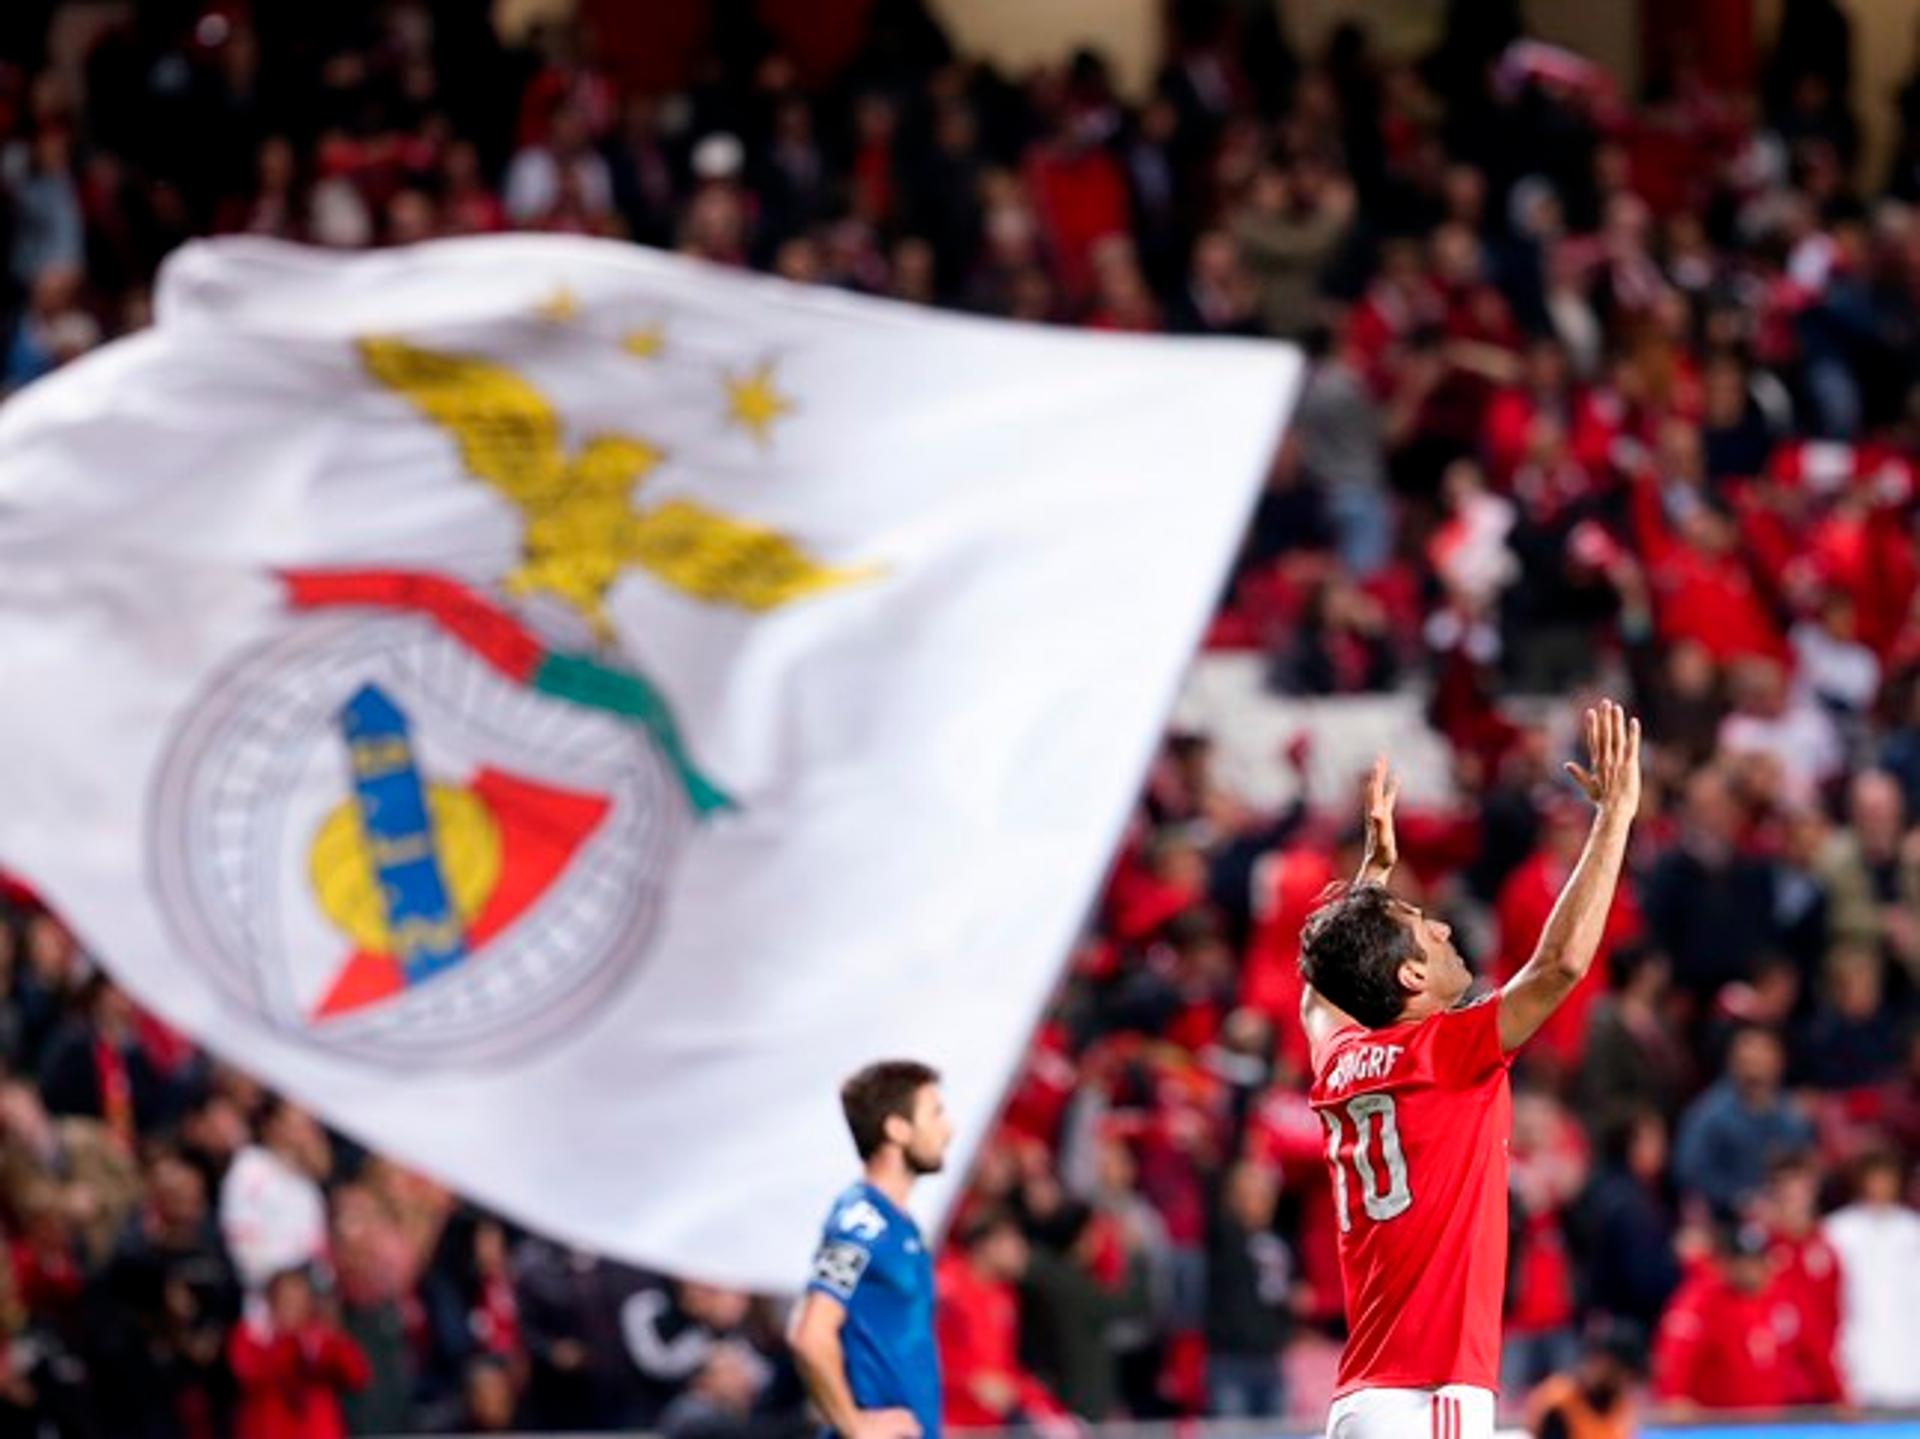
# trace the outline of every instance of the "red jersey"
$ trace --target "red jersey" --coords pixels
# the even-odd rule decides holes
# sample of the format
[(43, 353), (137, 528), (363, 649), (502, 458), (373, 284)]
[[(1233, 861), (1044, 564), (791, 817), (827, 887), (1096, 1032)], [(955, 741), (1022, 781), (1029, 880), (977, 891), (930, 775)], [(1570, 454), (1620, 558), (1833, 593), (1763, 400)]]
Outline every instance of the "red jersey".
[[(1018, 1356), (1019, 1304), (1013, 1286), (980, 1276), (960, 1254), (948, 1254), (938, 1262), (935, 1273), (936, 1296), (935, 1325), (944, 1375), (943, 1421), (957, 1428), (999, 1427), (1011, 1420), (1034, 1421), (1058, 1415), (1063, 1411), (1043, 1385), (1023, 1368)], [(1006, 1412), (991, 1408), (975, 1387), (982, 1379), (1004, 1381), (1013, 1408)]]
[(1498, 1002), (1491, 999), (1417, 1021), (1371, 1030), (1352, 1025), (1335, 1032), (1315, 1053), (1312, 1105), (1326, 1126), (1349, 1328), (1334, 1397), (1369, 1388), (1423, 1388), (1462, 1383), (1497, 1391), (1508, 1236), (1508, 1180), (1505, 1148), (1511, 1125), (1510, 1060), (1498, 1037)]
[(1786, 1294), (1774, 1312), (1774, 1327), (1784, 1341), (1790, 1341), (1796, 1372), (1794, 1403), (1808, 1405), (1831, 1405), (1846, 1402), (1845, 1384), (1836, 1361), (1841, 1312), (1841, 1273), (1838, 1256), (1818, 1231), (1800, 1237), (1776, 1232), (1770, 1247), (1779, 1286)]
[(1802, 1371), (1796, 1343), (1790, 1336), (1784, 1343), (1776, 1313), (1792, 1297), (1776, 1276), (1759, 1292), (1745, 1292), (1728, 1283), (1711, 1264), (1684, 1281), (1661, 1318), (1653, 1353), (1653, 1393), (1663, 1401), (1688, 1401), (1708, 1408), (1774, 1409), (1794, 1403)]
[(274, 1333), (245, 1320), (232, 1332), (228, 1347), (228, 1360), (239, 1388), (233, 1431), (237, 1439), (343, 1439), (348, 1432), (338, 1397), (341, 1390), (360, 1391), (367, 1386), (371, 1374), (364, 1353), (344, 1331), (317, 1324), (301, 1335)]

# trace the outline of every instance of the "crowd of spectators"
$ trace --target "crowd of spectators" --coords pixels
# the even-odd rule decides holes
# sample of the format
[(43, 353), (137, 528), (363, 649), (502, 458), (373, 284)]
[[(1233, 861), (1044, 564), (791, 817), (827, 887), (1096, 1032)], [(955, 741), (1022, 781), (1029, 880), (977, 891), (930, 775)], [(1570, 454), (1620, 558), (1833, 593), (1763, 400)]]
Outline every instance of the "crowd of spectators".
[[(1402, 881), (1496, 982), (1522, 963), (1582, 840), (1553, 706), (1609, 685), (1647, 718), (1647, 802), (1599, 970), (1517, 1066), (1506, 1399), (1550, 1428), (1647, 1383), (1670, 1406), (1920, 1405), (1906, 1306), (1920, 1289), (1920, 1034), (1920, 553), (1915, 537), (1920, 348), (1920, 77), (1900, 92), (1891, 172), (1864, 174), (1844, 17), (1830, 0), (1787, 0), (1777, 54), (1752, 95), (1716, 93), (1681, 63), (1629, 100), (1589, 61), (1523, 37), (1511, 3), (1459, 0), (1430, 54), (1383, 56), (1356, 24), (1302, 55), (1271, 6), (1188, 0), (1169, 5), (1170, 51), (1148, 94), (1122, 99), (1096, 50), (1015, 76), (961, 56), (915, 0), (876, 0), (866, 45), (836, 81), (815, 87), (737, 4), (683, 93), (623, 93), (571, 29), (503, 46), (478, 5), (217, 3), (136, 5), (66, 57), (48, 53), (47, 6), (24, 5), (0, 30), (0, 390), (17, 387), (145, 320), (156, 264), (187, 236), (230, 231), (350, 248), (517, 228), (615, 236), (791, 278), (1039, 323), (1297, 340), (1314, 365), (1208, 642), (1260, 654), (1285, 695), (1416, 695), (1450, 753), (1455, 801), (1402, 816)], [(0, 931), (0, 1434), (297, 1436), (424, 1429), (660, 1427), (670, 1434), (779, 1433), (803, 1424), (771, 1303), (639, 1272), (517, 1232), (379, 1156), (364, 1154), (144, 1015), (22, 890)], [(1257, 812), (1217, 782), (1206, 736), (1170, 736), (1094, 916), (976, 1172), (937, 1268), (949, 1411), (954, 1425), (1309, 1412), (1324, 1399), (1342, 1309), (1322, 1126), (1307, 1106), (1295, 953), (1312, 897), (1355, 865), (1354, 794), (1309, 790), (1283, 814)]]

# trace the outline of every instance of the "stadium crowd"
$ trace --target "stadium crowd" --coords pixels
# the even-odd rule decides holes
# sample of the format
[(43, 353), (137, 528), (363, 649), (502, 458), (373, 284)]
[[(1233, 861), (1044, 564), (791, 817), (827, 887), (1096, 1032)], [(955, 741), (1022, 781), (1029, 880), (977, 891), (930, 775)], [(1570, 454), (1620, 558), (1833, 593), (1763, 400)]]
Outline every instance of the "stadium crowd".
[[(1602, 967), (1517, 1067), (1506, 1402), (1565, 1434), (1641, 1383), (1674, 1408), (1920, 1405), (1906, 1306), (1920, 1289), (1920, 824), (1920, 386), (1920, 75), (1902, 91), (1891, 173), (1863, 176), (1844, 17), (1830, 0), (1793, 0), (1756, 95), (1715, 94), (1681, 62), (1630, 98), (1583, 58), (1523, 38), (1509, 3), (1461, 0), (1431, 54), (1384, 57), (1355, 25), (1303, 56), (1268, 6), (1189, 0), (1170, 6), (1170, 52), (1148, 95), (1123, 100), (1094, 50), (1020, 76), (962, 57), (915, 0), (876, 0), (866, 46), (835, 82), (815, 87), (736, 4), (684, 94), (623, 94), (571, 29), (503, 46), (476, 5), (134, 5), (66, 64), (48, 52), (50, 5), (11, 6), (0, 26), (0, 385), (12, 390), (146, 320), (155, 265), (189, 235), (249, 232), (347, 248), (518, 228), (609, 235), (801, 280), (1042, 323), (1298, 340), (1315, 362), (1209, 643), (1262, 654), (1284, 694), (1415, 693), (1450, 750), (1455, 801), (1402, 816), (1403, 882), (1495, 982), (1522, 963), (1580, 844), (1585, 816), (1559, 775), (1563, 730), (1511, 696), (1582, 697), (1609, 683), (1647, 717), (1648, 799)], [(772, 1303), (642, 1273), (523, 1234), (324, 1128), (143, 1014), (18, 886), (0, 929), (0, 1434), (296, 1437), (441, 1429), (657, 1427), (672, 1435), (797, 1431), (803, 1423)], [(1310, 1411), (1325, 1398), (1342, 1306), (1322, 1127), (1306, 1104), (1295, 954), (1314, 895), (1356, 864), (1353, 793), (1309, 793), (1282, 814), (1256, 812), (1216, 781), (1205, 735), (1169, 736), (1103, 896), (972, 1182), (937, 1271), (950, 1422), (961, 1425)]]

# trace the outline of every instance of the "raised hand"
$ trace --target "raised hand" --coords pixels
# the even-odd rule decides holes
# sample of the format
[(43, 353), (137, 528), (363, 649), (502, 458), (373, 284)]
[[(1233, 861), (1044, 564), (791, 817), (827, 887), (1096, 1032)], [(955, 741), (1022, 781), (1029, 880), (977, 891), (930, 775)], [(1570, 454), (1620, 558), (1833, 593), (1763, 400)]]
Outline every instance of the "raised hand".
[(1568, 761), (1566, 771), (1600, 810), (1631, 820), (1638, 811), (1641, 791), (1640, 724), (1638, 718), (1629, 718), (1621, 706), (1606, 699), (1584, 713), (1584, 728), (1590, 768)]
[(1544, 928), (1533, 955), (1501, 990), (1498, 1024), (1502, 1047), (1509, 1054), (1535, 1035), (1590, 971), (1610, 914), (1633, 823), (1640, 801), (1640, 724), (1610, 699), (1585, 712), (1584, 720), (1589, 766), (1569, 762), (1565, 769), (1598, 808), (1598, 815)]
[(1361, 877), (1363, 881), (1383, 882), (1397, 863), (1398, 855), (1394, 818), (1394, 808), (1399, 792), (1399, 781), (1389, 768), (1386, 757), (1380, 756), (1375, 762), (1367, 782), (1365, 800), (1365, 849)]

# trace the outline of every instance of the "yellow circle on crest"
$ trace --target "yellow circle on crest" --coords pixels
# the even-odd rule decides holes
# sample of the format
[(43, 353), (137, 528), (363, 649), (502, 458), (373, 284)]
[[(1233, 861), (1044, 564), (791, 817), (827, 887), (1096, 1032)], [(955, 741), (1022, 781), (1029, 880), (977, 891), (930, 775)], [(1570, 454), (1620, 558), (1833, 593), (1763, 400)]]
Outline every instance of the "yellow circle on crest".
[[(386, 954), (394, 953), (381, 887), (354, 801), (346, 800), (335, 806), (318, 826), (309, 853), (309, 875), (318, 904), (327, 918), (361, 950)], [(434, 784), (428, 789), (427, 806), (441, 871), (455, 909), (462, 922), (470, 922), (494, 892), (501, 874), (502, 844), (498, 823), (483, 801), (468, 788)]]

